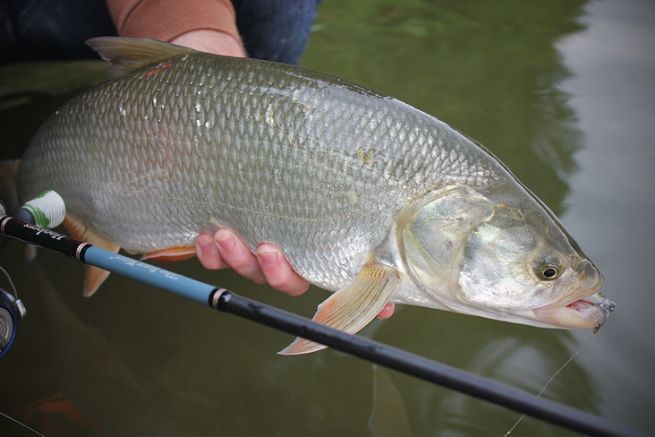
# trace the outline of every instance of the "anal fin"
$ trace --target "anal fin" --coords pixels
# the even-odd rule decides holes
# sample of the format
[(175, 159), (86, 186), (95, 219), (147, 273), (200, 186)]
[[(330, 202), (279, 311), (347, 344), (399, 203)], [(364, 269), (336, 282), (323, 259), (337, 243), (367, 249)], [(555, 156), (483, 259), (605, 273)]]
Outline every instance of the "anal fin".
[[(64, 226), (72, 237), (79, 240), (88, 242), (96, 246), (112, 252), (116, 253), (120, 250), (120, 246), (109, 239), (103, 236), (90, 228), (74, 216), (67, 214), (63, 223)], [(83, 294), (86, 298), (92, 296), (107, 278), (111, 272), (93, 266), (85, 265), (85, 275), (83, 289)]]
[(156, 250), (148, 253), (144, 254), (141, 260), (173, 261), (180, 261), (188, 259), (194, 257), (196, 254), (195, 246), (179, 246)]
[[(392, 268), (374, 263), (368, 263), (358, 274), (351, 284), (339, 290), (319, 305), (318, 309), (312, 320), (319, 323), (353, 334), (359, 331), (375, 318), (389, 300), (399, 284), (399, 273)], [(278, 354), (285, 355), (296, 355), (314, 352), (325, 348), (326, 346), (299, 337)]]

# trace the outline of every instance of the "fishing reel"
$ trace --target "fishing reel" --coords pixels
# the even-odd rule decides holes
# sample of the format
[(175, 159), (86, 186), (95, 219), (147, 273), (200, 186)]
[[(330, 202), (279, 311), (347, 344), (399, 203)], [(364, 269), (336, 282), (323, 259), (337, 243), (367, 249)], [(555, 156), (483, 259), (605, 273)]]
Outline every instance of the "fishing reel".
[[(11, 346), (15, 338), (18, 324), (26, 314), (26, 310), (22, 302), (18, 297), (15, 287), (8, 273), (4, 268), (0, 267), (0, 271), (5, 275), (12, 288), (12, 293), (8, 292), (4, 289), (0, 287), (0, 358), (4, 356)], [(3, 203), (0, 200), (0, 215), (4, 215), (6, 211)]]
[[(16, 336), (16, 332), (19, 324), (26, 314), (26, 308), (18, 296), (16, 288), (8, 272), (0, 265), (0, 272), (4, 274), (13, 291), (9, 292), (0, 287), (0, 359), (6, 354), (12, 345)], [(16, 214), (15, 217), (23, 222), (45, 228), (57, 226), (62, 223), (65, 213), (65, 208), (63, 200), (56, 192), (48, 191), (24, 204)], [(4, 217), (7, 212), (3, 203), (0, 200), (0, 217)]]
[(25, 315), (26, 311), (25, 307), (22, 302), (18, 297), (15, 287), (11, 278), (4, 268), (0, 267), (0, 271), (5, 274), (12, 288), (12, 293), (0, 288), (0, 358), (4, 356), (12, 345), (15, 338), (18, 325)]

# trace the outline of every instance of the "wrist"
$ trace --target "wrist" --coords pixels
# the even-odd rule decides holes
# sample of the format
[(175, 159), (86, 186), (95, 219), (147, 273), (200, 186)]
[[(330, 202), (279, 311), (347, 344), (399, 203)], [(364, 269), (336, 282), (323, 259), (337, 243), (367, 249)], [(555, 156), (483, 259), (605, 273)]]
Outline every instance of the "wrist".
[(236, 36), (218, 31), (209, 29), (197, 29), (185, 33), (174, 38), (171, 43), (195, 49), (201, 51), (225, 56), (246, 57), (247, 55), (240, 38)]

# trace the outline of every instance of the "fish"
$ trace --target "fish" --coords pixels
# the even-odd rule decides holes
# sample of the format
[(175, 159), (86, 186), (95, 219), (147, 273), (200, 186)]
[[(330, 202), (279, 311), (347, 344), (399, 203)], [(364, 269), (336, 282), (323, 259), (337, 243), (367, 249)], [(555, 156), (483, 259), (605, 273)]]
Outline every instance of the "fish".
[[(390, 301), (541, 327), (596, 329), (606, 320), (608, 301), (600, 292), (604, 278), (547, 206), (527, 188), (487, 149), (438, 119), (396, 99), (329, 75), (279, 63), (214, 55), (158, 41), (119, 37), (98, 37), (87, 42), (110, 66), (110, 79), (64, 103), (37, 131), (20, 162), (17, 176), (20, 199), (30, 199), (45, 190), (56, 190), (67, 203), (65, 226), (72, 235), (112, 251), (122, 250), (154, 259), (175, 260), (194, 256), (194, 240), (199, 234), (225, 227), (233, 229), (252, 250), (263, 240), (279, 246), (296, 272), (312, 284), (333, 292), (318, 308), (312, 320), (351, 333), (359, 332)], [(110, 272), (87, 266), (83, 294), (92, 296)], [(325, 347), (299, 337), (279, 353), (293, 355), (317, 351)]]

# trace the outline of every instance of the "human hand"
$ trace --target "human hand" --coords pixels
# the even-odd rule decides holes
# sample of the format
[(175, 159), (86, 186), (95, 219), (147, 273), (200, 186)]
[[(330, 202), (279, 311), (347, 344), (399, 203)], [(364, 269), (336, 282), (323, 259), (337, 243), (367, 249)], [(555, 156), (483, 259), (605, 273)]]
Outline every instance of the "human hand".
[(231, 268), (241, 275), (259, 284), (267, 283), (271, 286), (292, 296), (303, 294), (309, 288), (309, 283), (295, 273), (280, 251), (273, 245), (265, 243), (258, 246), (255, 255), (230, 229), (219, 229), (213, 236), (207, 233), (200, 234), (196, 240), (196, 254), (201, 263), (205, 268), (212, 269)]
[[(309, 287), (309, 283), (297, 274), (292, 268), (279, 249), (274, 245), (267, 243), (263, 243), (258, 246), (254, 255), (250, 250), (233, 232), (227, 229), (220, 229), (213, 235), (204, 232), (196, 238), (196, 254), (204, 268), (213, 269), (231, 268), (241, 275), (257, 283), (262, 284), (266, 283), (272, 287), (293, 296), (297, 296), (306, 292)], [(387, 303), (377, 317), (384, 320), (394, 313), (394, 303)]]

